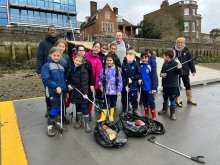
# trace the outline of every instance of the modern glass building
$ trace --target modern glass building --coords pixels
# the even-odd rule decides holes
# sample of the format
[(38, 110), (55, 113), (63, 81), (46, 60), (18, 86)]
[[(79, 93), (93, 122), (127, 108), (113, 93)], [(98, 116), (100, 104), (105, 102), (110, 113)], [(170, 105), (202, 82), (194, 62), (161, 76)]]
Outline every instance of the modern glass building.
[(62, 29), (73, 29), (77, 28), (77, 18), (76, 5), (75, 0), (0, 0), (0, 26), (11, 26), (16, 25), (20, 26), (47, 27), (50, 25), (55, 25), (57, 28)]

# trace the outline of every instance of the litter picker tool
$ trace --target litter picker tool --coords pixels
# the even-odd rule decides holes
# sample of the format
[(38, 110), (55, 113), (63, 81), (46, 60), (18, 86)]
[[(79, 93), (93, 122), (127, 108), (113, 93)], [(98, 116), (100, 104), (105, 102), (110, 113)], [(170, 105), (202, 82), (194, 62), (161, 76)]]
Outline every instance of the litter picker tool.
[(109, 109), (110, 111), (108, 104), (108, 103), (106, 95), (106, 91), (104, 89), (104, 93), (103, 91), (104, 95), (107, 109), (108, 121), (110, 121), (109, 118), (110, 114), (109, 116)]
[[(196, 60), (197, 57), (195, 57), (191, 58), (191, 59), (186, 61), (180, 64), (182, 64), (182, 65), (187, 63), (193, 60)], [(167, 72), (177, 67), (179, 65), (175, 65), (177, 66), (171, 67), (171, 68), (164, 71), (165, 72)]]
[(191, 157), (187, 155), (177, 151), (161, 144), (156, 142), (155, 139), (156, 141), (156, 137), (153, 136), (149, 138), (148, 141), (160, 146), (173, 152), (185, 157), (198, 163), (202, 164), (206, 163), (204, 161), (200, 160), (200, 158), (204, 158), (204, 156), (201, 156)]
[[(96, 108), (102, 111), (102, 109), (92, 101), (88, 98), (86, 98), (89, 102), (93, 104)], [(72, 87), (78, 92), (82, 95), (84, 95), (80, 90), (71, 84)]]

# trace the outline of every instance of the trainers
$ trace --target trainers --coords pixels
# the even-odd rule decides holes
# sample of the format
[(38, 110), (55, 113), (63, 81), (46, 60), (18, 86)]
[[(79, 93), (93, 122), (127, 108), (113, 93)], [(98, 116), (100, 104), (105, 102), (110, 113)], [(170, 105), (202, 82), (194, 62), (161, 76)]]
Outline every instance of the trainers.
[(47, 130), (47, 132), (46, 132), (49, 137), (52, 137), (56, 135), (56, 134), (53, 129), (53, 125), (48, 125)]

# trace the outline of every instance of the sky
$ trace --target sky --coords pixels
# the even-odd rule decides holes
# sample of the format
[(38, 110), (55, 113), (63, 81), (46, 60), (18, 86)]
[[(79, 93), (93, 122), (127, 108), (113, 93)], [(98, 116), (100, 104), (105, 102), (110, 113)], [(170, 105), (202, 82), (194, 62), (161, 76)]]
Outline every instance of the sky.
[[(108, 3), (111, 8), (116, 7), (118, 8), (118, 13), (125, 19), (136, 26), (139, 23), (143, 20), (143, 15), (147, 14), (153, 11), (160, 9), (160, 6), (163, 0), (92, 0), (97, 2), (97, 9), (101, 9)], [(209, 33), (212, 29), (216, 28), (220, 28), (220, 9), (219, 11), (220, 1), (218, 0), (197, 0), (198, 10), (197, 9), (197, 14), (201, 14), (202, 18), (202, 30), (201, 28), (202, 33)], [(85, 17), (90, 15), (90, 0), (76, 0), (76, 11), (78, 12), (77, 17), (77, 21), (85, 21)], [(179, 2), (178, 0), (168, 0), (168, 1), (170, 5), (174, 3)]]

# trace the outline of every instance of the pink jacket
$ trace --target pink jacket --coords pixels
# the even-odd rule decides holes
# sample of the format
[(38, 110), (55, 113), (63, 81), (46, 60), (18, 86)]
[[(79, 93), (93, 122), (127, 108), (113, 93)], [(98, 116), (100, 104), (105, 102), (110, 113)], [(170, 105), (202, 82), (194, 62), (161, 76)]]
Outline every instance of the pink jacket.
[(86, 52), (85, 56), (87, 59), (88, 60), (91, 62), (92, 66), (92, 70), (95, 84), (95, 89), (100, 89), (98, 84), (99, 82), (99, 76), (102, 69), (102, 65), (101, 61), (99, 57), (99, 55), (95, 55), (95, 57), (91, 51), (88, 52)]

